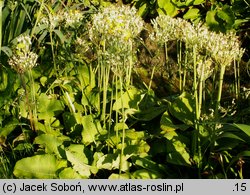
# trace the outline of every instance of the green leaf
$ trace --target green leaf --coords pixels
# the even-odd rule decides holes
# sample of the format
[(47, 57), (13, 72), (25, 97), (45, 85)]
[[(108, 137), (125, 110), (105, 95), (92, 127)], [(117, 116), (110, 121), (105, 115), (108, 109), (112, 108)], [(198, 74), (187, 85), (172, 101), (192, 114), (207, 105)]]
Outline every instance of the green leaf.
[(215, 29), (217, 29), (218, 28), (220, 24), (219, 23), (216, 19), (215, 17), (216, 17), (217, 12), (214, 10), (210, 10), (212, 11), (208, 11), (206, 15), (206, 22), (210, 28)]
[(162, 8), (166, 13), (168, 15), (173, 17), (177, 15), (178, 14), (178, 10), (176, 6), (170, 1), (172, 0), (166, 0), (165, 3), (164, 7)]
[(136, 170), (136, 171), (132, 173), (132, 177), (135, 179), (161, 179), (162, 177), (163, 176), (159, 173), (155, 172), (152, 170), (140, 169), (141, 170)]
[(142, 17), (146, 14), (148, 10), (147, 5), (147, 3), (144, 3), (144, 4), (140, 6), (138, 10), (138, 14)]
[(68, 167), (64, 169), (59, 173), (59, 178), (62, 179), (82, 179), (84, 178), (80, 176), (73, 168), (69, 167)]
[(45, 86), (47, 81), (47, 77), (43, 76), (40, 78), (40, 83), (41, 83), (44, 88)]
[(99, 133), (102, 129), (101, 125), (99, 120), (94, 120), (93, 116), (91, 115), (86, 115), (88, 116), (84, 116), (81, 118), (81, 122), (83, 126), (83, 129), (81, 134), (82, 136), (82, 143), (85, 143), (83, 144), (88, 145), (94, 142), (95, 142), (95, 136), (99, 134)]
[[(107, 154), (100, 157), (96, 164), (96, 167), (99, 169), (103, 169), (112, 170), (119, 169), (120, 167), (120, 154), (116, 153), (112, 153), (114, 154)], [(129, 168), (130, 164), (127, 160), (127, 157), (123, 156), (122, 161), (122, 165), (121, 170), (123, 171), (127, 171)]]
[(164, 8), (164, 7), (168, 1), (169, 0), (157, 0), (158, 5), (160, 8)]
[(67, 40), (63, 33), (61, 32), (63, 31), (58, 30), (54, 30), (55, 34), (59, 37), (62, 43), (66, 42)]
[(225, 25), (229, 28), (231, 28), (234, 23), (235, 19), (234, 14), (231, 9), (230, 7), (225, 5), (222, 9), (217, 11), (217, 16), (228, 24)]
[(147, 109), (139, 110), (140, 111), (136, 113), (135, 116), (138, 120), (143, 121), (150, 121), (160, 115), (165, 111), (166, 111), (166, 106), (157, 106), (152, 107), (148, 107)]
[(143, 98), (145, 94), (142, 93), (142, 91), (134, 87), (132, 87), (122, 94), (121, 97), (116, 100), (113, 106), (113, 110), (118, 111), (119, 111), (124, 108), (124, 109), (128, 109), (133, 108), (131, 109), (139, 110), (139, 108), (138, 106), (141, 101)]
[(224, 132), (226, 133), (221, 133), (223, 134), (219, 135), (218, 139), (226, 138), (239, 140), (240, 141), (245, 142), (245, 140), (244, 140), (240, 137), (235, 134), (236, 133)]
[(180, 96), (175, 99), (173, 103), (170, 104), (169, 109), (170, 113), (179, 120), (183, 122), (187, 125), (192, 126), (194, 123), (194, 110), (195, 102), (193, 96), (189, 94), (184, 92)]
[(91, 174), (90, 170), (92, 166), (88, 165), (88, 159), (85, 154), (84, 152), (85, 148), (84, 145), (76, 144), (72, 144), (66, 149), (66, 153), (67, 159), (72, 165), (74, 170), (80, 175), (85, 178), (88, 178)]
[(44, 146), (45, 148), (45, 152), (51, 154), (55, 154), (59, 157), (62, 157), (59, 151), (59, 146), (61, 146), (62, 145), (64, 141), (70, 141), (71, 139), (65, 136), (63, 136), (59, 137), (54, 135), (48, 134), (44, 134), (37, 136), (34, 141), (34, 144), (39, 144)]
[(187, 153), (187, 148), (185, 143), (181, 140), (174, 139), (170, 141), (168, 145), (167, 160), (167, 162), (178, 165), (187, 166), (191, 165), (190, 158), (190, 156), (188, 152)]
[(131, 158), (135, 165), (139, 166), (145, 169), (150, 171), (153, 170), (155, 171), (153, 172), (161, 173), (163, 171), (161, 167), (160, 167), (158, 163), (155, 162), (150, 159), (144, 157), (142, 158), (138, 156), (132, 156)]
[(182, 124), (174, 124), (171, 116), (170, 116), (168, 111), (166, 111), (162, 116), (160, 122), (160, 127), (162, 131), (161, 134), (163, 134), (168, 133), (177, 129), (184, 130), (188, 129), (189, 127), (188, 125)]
[(205, 2), (205, 0), (195, 0), (193, 3), (193, 5), (199, 5)]
[(44, 120), (50, 121), (52, 117), (57, 116), (59, 114), (64, 110), (64, 106), (62, 102), (61, 101), (47, 96), (47, 95), (43, 93), (39, 95), (38, 102), (38, 118)]
[(13, 118), (5, 124), (4, 127), (0, 127), (0, 137), (6, 137), (19, 125), (21, 125), (17, 119), (15, 118)]
[(57, 173), (56, 175), (57, 170), (63, 167), (64, 167), (64, 163), (62, 163), (56, 159), (57, 158), (53, 155), (47, 154), (43, 155), (38, 155), (21, 159), (22, 160), (17, 161), (14, 168), (14, 175), (19, 178), (38, 179), (52, 179), (57, 178)]
[(249, 125), (241, 124), (234, 124), (231, 126), (233, 126), (239, 129), (244, 132), (244, 133), (250, 137), (250, 126)]
[(200, 13), (198, 12), (200, 12), (198, 8), (190, 8), (183, 17), (183, 18), (187, 20), (190, 19), (195, 19), (199, 17), (200, 15)]
[(180, 0), (170, 0), (174, 3), (173, 4), (180, 8), (184, 8), (191, 5), (192, 4), (194, 0), (184, 0), (186, 1)]
[(112, 173), (109, 177), (108, 179), (131, 179), (131, 175), (129, 173), (119, 174)]

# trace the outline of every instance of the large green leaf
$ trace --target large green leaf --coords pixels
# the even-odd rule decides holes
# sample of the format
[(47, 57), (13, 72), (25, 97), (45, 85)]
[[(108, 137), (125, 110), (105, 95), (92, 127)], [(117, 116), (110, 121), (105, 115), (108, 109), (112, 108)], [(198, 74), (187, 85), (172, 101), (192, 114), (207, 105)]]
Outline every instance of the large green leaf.
[(157, 0), (158, 5), (160, 9), (156, 10), (159, 11), (157, 12), (161, 14), (161, 12), (163, 12), (162, 14), (166, 14), (170, 16), (175, 16), (178, 12), (178, 8), (173, 4), (171, 0)]
[(16, 118), (12, 118), (11, 120), (6, 123), (3, 127), (0, 127), (0, 137), (6, 137), (19, 125), (26, 125), (24, 124), (20, 124), (18, 120)]
[(88, 165), (88, 159), (85, 154), (84, 152), (85, 148), (84, 145), (76, 144), (72, 144), (66, 149), (66, 153), (67, 159), (72, 164), (73, 168), (73, 170), (81, 176), (85, 178), (88, 178), (91, 174), (91, 170), (90, 172), (91, 167), (92, 166)]
[(140, 110), (134, 115), (138, 120), (143, 121), (150, 121), (160, 115), (166, 110), (166, 106), (156, 106), (152, 107), (148, 107), (147, 109), (141, 110)]
[(130, 164), (127, 160), (127, 157), (125, 156), (123, 156), (122, 161), (122, 165), (120, 168), (121, 157), (120, 159), (120, 154), (116, 153), (112, 153), (114, 154), (107, 154), (100, 157), (96, 164), (96, 166), (98, 169), (102, 169), (113, 170), (121, 168), (122, 171), (128, 171)]
[(133, 87), (129, 89), (122, 94), (121, 97), (116, 100), (113, 106), (113, 110), (118, 111), (120, 111), (122, 109), (134, 109), (135, 111), (139, 110), (139, 104), (143, 98), (145, 94), (140, 90), (134, 87)]
[(172, 117), (170, 116), (168, 111), (166, 111), (162, 116), (160, 122), (160, 127), (162, 131), (161, 133), (163, 134), (173, 131), (177, 129), (185, 130), (190, 126), (183, 124), (174, 124), (173, 121)]
[(101, 125), (99, 120), (95, 120), (92, 115), (89, 115), (81, 117), (81, 122), (83, 126), (83, 129), (81, 134), (82, 136), (82, 143), (85, 143), (83, 144), (88, 145), (94, 142), (95, 142), (95, 136), (98, 135), (101, 130), (102, 130)]
[(59, 173), (59, 178), (62, 179), (81, 179), (84, 177), (81, 177), (72, 167), (68, 167), (64, 169)]
[(147, 170), (152, 171), (152, 170), (157, 173), (163, 173), (161, 172), (165, 171), (165, 167), (163, 167), (157, 163), (152, 160), (148, 158), (142, 157), (144, 158), (137, 156), (132, 156), (131, 158), (133, 163), (136, 165), (141, 167)]
[(46, 154), (44, 155), (38, 155), (21, 159), (22, 160), (17, 161), (14, 168), (14, 175), (19, 178), (38, 179), (50, 179), (57, 178), (57, 171), (61, 168), (66, 166), (64, 162), (65, 161), (58, 161), (54, 155)]
[(200, 10), (197, 8), (191, 8), (184, 14), (183, 18), (187, 20), (190, 19), (195, 19), (199, 17), (200, 15)]
[(228, 29), (232, 28), (233, 24), (234, 24), (235, 20), (234, 14), (230, 7), (228, 5), (224, 5), (226, 6), (223, 6), (223, 8), (217, 11), (217, 16), (225, 22), (227, 24), (225, 25)]
[(48, 134), (43, 134), (38, 136), (37, 136), (34, 141), (34, 144), (39, 144), (44, 146), (45, 147), (45, 151), (46, 153), (55, 154), (59, 157), (62, 157), (59, 150), (59, 146), (61, 146), (62, 145), (64, 141), (70, 141), (70, 138), (69, 138), (65, 136), (61, 136), (59, 137), (54, 135)]
[(170, 104), (169, 109), (170, 113), (179, 120), (183, 122), (188, 125), (192, 126), (194, 123), (194, 112), (195, 102), (193, 96), (189, 94), (184, 92), (180, 96), (175, 99), (173, 103)]
[(179, 140), (172, 139), (170, 144), (168, 144), (167, 161), (167, 162), (178, 165), (183, 165), (187, 166), (191, 165), (190, 158), (190, 156), (187, 150), (186, 144)]
[(209, 27), (216, 30), (217, 29), (218, 29), (220, 24), (219, 23), (216, 19), (216, 14), (217, 14), (216, 10), (210, 10), (212, 11), (208, 11), (206, 15), (206, 22)]
[(50, 121), (51, 117), (57, 116), (59, 114), (64, 110), (64, 105), (61, 101), (56, 99), (52, 97), (47, 96), (47, 95), (43, 93), (39, 95), (38, 102), (38, 118), (44, 120)]

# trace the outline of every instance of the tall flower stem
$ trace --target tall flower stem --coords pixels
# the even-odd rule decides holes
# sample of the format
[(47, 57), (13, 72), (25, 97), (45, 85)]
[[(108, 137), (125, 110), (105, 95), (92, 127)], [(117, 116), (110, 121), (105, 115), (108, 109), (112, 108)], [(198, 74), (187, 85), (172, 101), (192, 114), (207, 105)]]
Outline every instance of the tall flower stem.
[(167, 69), (168, 73), (170, 73), (169, 70), (170, 72), (169, 63), (168, 50), (168, 46), (166, 41), (164, 44), (165, 60), (165, 65)]
[(239, 97), (240, 83), (240, 71), (238, 61), (234, 60), (234, 69), (235, 83), (235, 96), (237, 100)]
[(219, 83), (217, 96), (216, 100), (215, 109), (215, 116), (217, 121), (219, 116), (219, 113), (218, 115), (220, 104), (222, 92), (223, 79), (225, 72), (226, 65), (225, 67), (225, 65), (221, 65), (221, 67), (219, 77)]
[(183, 87), (182, 72), (182, 63), (181, 65), (182, 61), (182, 52), (181, 54), (182, 50), (181, 52), (182, 48), (182, 43), (183, 42), (179, 41), (177, 43), (177, 55), (178, 67), (179, 71), (178, 69), (179, 75), (179, 88), (180, 92), (183, 92)]
[(202, 63), (201, 68), (201, 74), (199, 80), (199, 93), (198, 98), (199, 96), (198, 109), (198, 118), (200, 118), (202, 105), (203, 95), (203, 85), (205, 66), (204, 68), (204, 63)]
[[(120, 157), (119, 172), (119, 178), (120, 176), (122, 171), (123, 165), (124, 148), (125, 146), (125, 111), (122, 98), (121, 98), (122, 114), (122, 139)], [(120, 88), (122, 94), (123, 91), (123, 81), (122, 76), (119, 76), (120, 84)]]
[(194, 123), (195, 127), (192, 143), (192, 150), (193, 156), (197, 164), (199, 170), (198, 172), (200, 178), (201, 160), (201, 149), (199, 137), (200, 128), (199, 124), (200, 114), (199, 109), (200, 111), (199, 104), (198, 91), (197, 72), (197, 47), (195, 44), (193, 47), (193, 62), (194, 80), (193, 87), (194, 91), (195, 105), (195, 117)]
[(128, 71), (125, 71), (129, 73), (125, 76), (127, 77), (126, 81), (126, 85), (129, 86), (131, 82), (131, 77), (133, 65), (133, 47), (132, 40), (129, 40), (129, 49), (130, 53), (129, 58), (129, 64)]
[(29, 114), (30, 125), (32, 130), (35, 130), (32, 111), (31, 105), (29, 99), (29, 93), (27, 89), (27, 86), (25, 81), (24, 76), (21, 72), (19, 75), (21, 82), (21, 84), (25, 92), (26, 104), (28, 108), (28, 116)]

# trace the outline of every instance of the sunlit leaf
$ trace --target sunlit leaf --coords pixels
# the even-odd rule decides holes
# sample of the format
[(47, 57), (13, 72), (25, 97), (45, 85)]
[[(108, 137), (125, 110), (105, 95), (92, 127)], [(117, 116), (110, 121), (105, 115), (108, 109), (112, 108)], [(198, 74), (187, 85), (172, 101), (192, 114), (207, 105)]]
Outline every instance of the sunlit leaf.
[(84, 145), (89, 145), (90, 143), (95, 142), (95, 137), (102, 129), (100, 123), (100, 121), (94, 119), (92, 115), (89, 115), (81, 117), (81, 122), (83, 126), (83, 129), (81, 134), (82, 136), (82, 143), (86, 144)]
[(250, 137), (250, 125), (242, 124), (235, 124), (231, 125), (239, 129), (244, 132), (244, 133)]
[(65, 164), (57, 160), (55, 156), (50, 154), (46, 154), (44, 155), (38, 155), (30, 157), (24, 158), (18, 161), (17, 162), (14, 168), (14, 175), (19, 178), (40, 179), (50, 179), (57, 178), (57, 170), (63, 167), (65, 167)]
[(72, 144), (66, 149), (66, 153), (67, 159), (72, 164), (73, 168), (77, 173), (83, 177), (88, 178), (91, 174), (90, 170), (91, 166), (89, 165), (88, 164), (88, 159), (86, 156), (84, 152), (85, 148), (84, 145), (76, 144)]
[(81, 179), (84, 177), (81, 177), (72, 167), (68, 167), (64, 169), (59, 173), (59, 178), (62, 179)]
[(174, 116), (179, 120), (183, 122), (188, 125), (192, 126), (194, 123), (194, 110), (195, 102), (193, 96), (187, 93), (182, 93), (180, 96), (175, 99), (173, 103), (170, 104), (169, 109), (170, 113)]
[(139, 169), (132, 173), (133, 178), (138, 179), (158, 179), (162, 178), (162, 175), (159, 173), (152, 171), (154, 170), (149, 171), (151, 170), (142, 169)]

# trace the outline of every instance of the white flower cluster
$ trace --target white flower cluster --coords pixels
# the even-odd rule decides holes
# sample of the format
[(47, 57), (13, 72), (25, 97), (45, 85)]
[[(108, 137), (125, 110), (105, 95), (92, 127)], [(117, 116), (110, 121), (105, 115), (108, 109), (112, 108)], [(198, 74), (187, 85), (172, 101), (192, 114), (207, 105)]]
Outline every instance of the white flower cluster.
[(115, 39), (126, 42), (130, 39), (135, 38), (141, 31), (143, 27), (143, 22), (142, 18), (138, 15), (135, 8), (133, 7), (131, 8), (127, 6), (123, 6), (119, 7), (113, 5), (103, 9), (98, 13), (93, 16), (92, 25), (90, 29), (90, 36), (91, 40), (95, 40), (100, 38), (107, 40), (111, 40)]
[(71, 10), (62, 10), (57, 13), (51, 13), (42, 15), (42, 16), (39, 21), (38, 25), (46, 25), (51, 28), (54, 29), (60, 25), (64, 26), (66, 28), (73, 27), (71, 28), (76, 28), (80, 26), (82, 21), (84, 17), (82, 12), (78, 10), (73, 10), (69, 9)]
[(67, 12), (63, 12), (62, 16), (63, 16), (65, 24), (66, 29), (67, 27), (71, 27), (76, 28), (80, 26), (83, 19), (83, 13), (78, 10), (70, 10)]
[(13, 51), (13, 55), (12, 56), (8, 61), (9, 65), (16, 71), (21, 74), (32, 68), (37, 65), (37, 61), (38, 55), (30, 51), (31, 44), (31, 38), (28, 36), (20, 35), (17, 39), (17, 44)]
[(166, 43), (164, 42), (172, 41), (177, 39), (181, 39), (183, 26), (187, 25), (190, 23), (183, 21), (185, 20), (178, 19), (174, 19), (171, 17), (167, 15), (161, 15), (151, 21), (154, 29), (154, 32), (150, 34), (150, 38), (155, 41), (156, 41), (161, 44)]
[(206, 43), (206, 48), (208, 52), (212, 58), (218, 65), (225, 66), (229, 66), (233, 60), (240, 60), (245, 50), (240, 47), (240, 43), (237, 36), (233, 33), (224, 34), (220, 33), (210, 32), (210, 40)]
[(151, 39), (158, 42), (162, 44), (169, 41), (173, 41), (178, 40), (183, 41), (186, 45), (186, 49), (194, 46), (197, 47), (198, 52), (204, 53), (212, 58), (214, 62), (221, 66), (227, 66), (231, 64), (233, 60), (238, 60), (243, 56), (244, 50), (240, 48), (240, 43), (237, 36), (233, 33), (226, 34), (209, 31), (207, 27), (199, 24), (195, 26), (188, 22), (183, 19), (178, 18), (176, 19), (166, 15), (162, 15), (153, 20), (152, 19), (152, 24), (155, 31), (150, 35)]
[(89, 37), (92, 42), (102, 48), (103, 51), (100, 53), (105, 63), (111, 66), (112, 70), (115, 70), (119, 72), (120, 75), (124, 69), (122, 68), (129, 64), (129, 58), (132, 54), (132, 45), (135, 37), (140, 33), (143, 28), (143, 21), (141, 17), (137, 13), (134, 7), (123, 6), (119, 7), (113, 5), (103, 8), (102, 10), (93, 16), (89, 31)]

